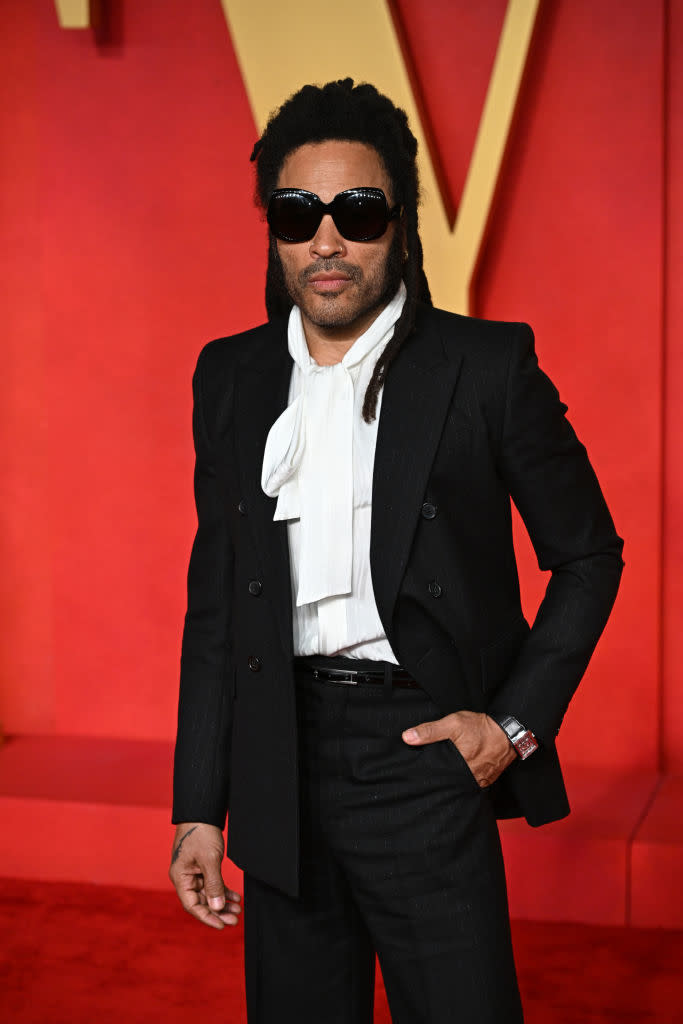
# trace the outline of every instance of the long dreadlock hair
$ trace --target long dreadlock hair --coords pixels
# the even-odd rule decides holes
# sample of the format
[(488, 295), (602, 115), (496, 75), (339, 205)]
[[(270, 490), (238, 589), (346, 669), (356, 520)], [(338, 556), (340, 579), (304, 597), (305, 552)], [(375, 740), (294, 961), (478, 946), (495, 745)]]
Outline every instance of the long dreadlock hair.
[[(372, 147), (377, 151), (392, 184), (393, 202), (402, 205), (406, 250), (402, 274), (407, 294), (406, 300), (392, 337), (378, 360), (365, 394), (362, 412), (363, 418), (368, 423), (375, 419), (378, 396), (388, 369), (400, 348), (414, 328), (417, 302), (433, 305), (423, 266), (423, 251), (418, 229), (419, 184), (416, 159), (417, 142), (409, 127), (406, 113), (368, 83), (355, 85), (351, 78), (326, 83), (323, 87), (307, 85), (294, 94), (271, 116), (263, 133), (253, 148), (250, 160), (256, 163), (256, 201), (265, 211), (287, 155), (302, 145), (332, 140), (361, 142)], [(293, 305), (287, 292), (274, 238), (270, 237), (266, 283), (266, 308), (269, 319), (288, 313)]]

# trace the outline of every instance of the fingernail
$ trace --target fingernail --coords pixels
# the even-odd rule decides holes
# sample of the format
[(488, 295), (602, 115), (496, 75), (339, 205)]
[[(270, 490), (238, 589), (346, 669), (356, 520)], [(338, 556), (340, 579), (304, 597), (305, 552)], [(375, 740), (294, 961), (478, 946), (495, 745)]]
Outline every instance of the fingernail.
[(403, 739), (408, 742), (413, 742), (419, 739), (418, 732), (414, 729), (408, 729), (403, 734)]
[(211, 909), (216, 910), (222, 910), (225, 905), (225, 901), (218, 897), (214, 897), (209, 900), (209, 905)]

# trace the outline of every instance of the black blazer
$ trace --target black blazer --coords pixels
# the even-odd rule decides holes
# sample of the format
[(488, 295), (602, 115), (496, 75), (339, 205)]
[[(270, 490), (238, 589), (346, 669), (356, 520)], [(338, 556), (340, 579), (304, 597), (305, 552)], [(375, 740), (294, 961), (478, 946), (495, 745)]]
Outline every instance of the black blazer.
[[(388, 372), (381, 406), (374, 470), (370, 560), (375, 599), (389, 642), (401, 665), (414, 676), (445, 714), (463, 708), (513, 714), (539, 737), (541, 748), (525, 762), (515, 761), (490, 790), (499, 817), (523, 815), (535, 826), (567, 815), (569, 807), (554, 743), (561, 721), (611, 611), (622, 570), (622, 547), (585, 450), (570, 427), (555, 387), (538, 367), (528, 325), (484, 321), (421, 307), (415, 328)], [(223, 827), (229, 806), (228, 855), (251, 874), (293, 895), (298, 891), (297, 735), (292, 660), (292, 611), (286, 522), (273, 523), (275, 501), (260, 490), (262, 458), (268, 429), (286, 406), (292, 361), (287, 348), (286, 321), (278, 320), (234, 337), (211, 342), (200, 354), (194, 379), (195, 492), (199, 523), (189, 567), (175, 764), (173, 822), (202, 821)], [(525, 523), (542, 570), (552, 570), (546, 593), (531, 630), (522, 615), (511, 527), (511, 496)]]

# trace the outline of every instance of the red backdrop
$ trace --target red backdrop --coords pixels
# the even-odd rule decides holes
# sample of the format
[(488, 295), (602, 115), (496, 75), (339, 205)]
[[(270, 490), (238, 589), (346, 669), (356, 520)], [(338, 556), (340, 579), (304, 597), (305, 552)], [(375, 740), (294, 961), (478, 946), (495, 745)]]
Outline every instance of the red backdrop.
[[(2, 276), (7, 285), (0, 401), (2, 514), (0, 713), (6, 731), (168, 739), (173, 735), (185, 568), (195, 522), (191, 498), (190, 375), (204, 341), (262, 320), (265, 232), (251, 201), (250, 150), (256, 134), (219, 0), (170, 0), (119, 5), (113, 40), (98, 48), (89, 34), (59, 30), (52, 0), (2, 1), (2, 231)], [(683, 260), (683, 7), (658, 0), (558, 0), (543, 7), (476, 287), (476, 314), (532, 322), (542, 364), (554, 378), (595, 464), (625, 544), (627, 568), (615, 613), (560, 737), (566, 759), (610, 764), (683, 766), (683, 641), (676, 629), (683, 609), (683, 444), (677, 416), (683, 389), (683, 357), (671, 341), (683, 328), (683, 298), (675, 289)], [(474, 16), (471, 3), (425, 0), (418, 5), (395, 3), (452, 206), (457, 204), (505, 4), (496, 0)], [(532, 610), (543, 585), (521, 531), (519, 541), (527, 606)]]

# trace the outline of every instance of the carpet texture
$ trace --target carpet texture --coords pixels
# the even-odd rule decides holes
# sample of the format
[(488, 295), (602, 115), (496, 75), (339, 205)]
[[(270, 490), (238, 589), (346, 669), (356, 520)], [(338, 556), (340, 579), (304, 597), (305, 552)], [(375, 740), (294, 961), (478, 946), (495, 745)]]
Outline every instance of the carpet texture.
[[(208, 1012), (212, 1021), (241, 1024), (245, 1021), (242, 975), (241, 929), (213, 932), (184, 915), (174, 895), (88, 885), (37, 883), (0, 879), (0, 1020), (20, 1024), (131, 1024), (161, 1020), (166, 1024), (186, 1024), (189, 1019)], [(596, 927), (570, 924), (514, 922), (513, 933), (527, 1024), (683, 1024), (683, 932)], [(375, 1024), (391, 1024), (381, 986), (376, 999)]]

